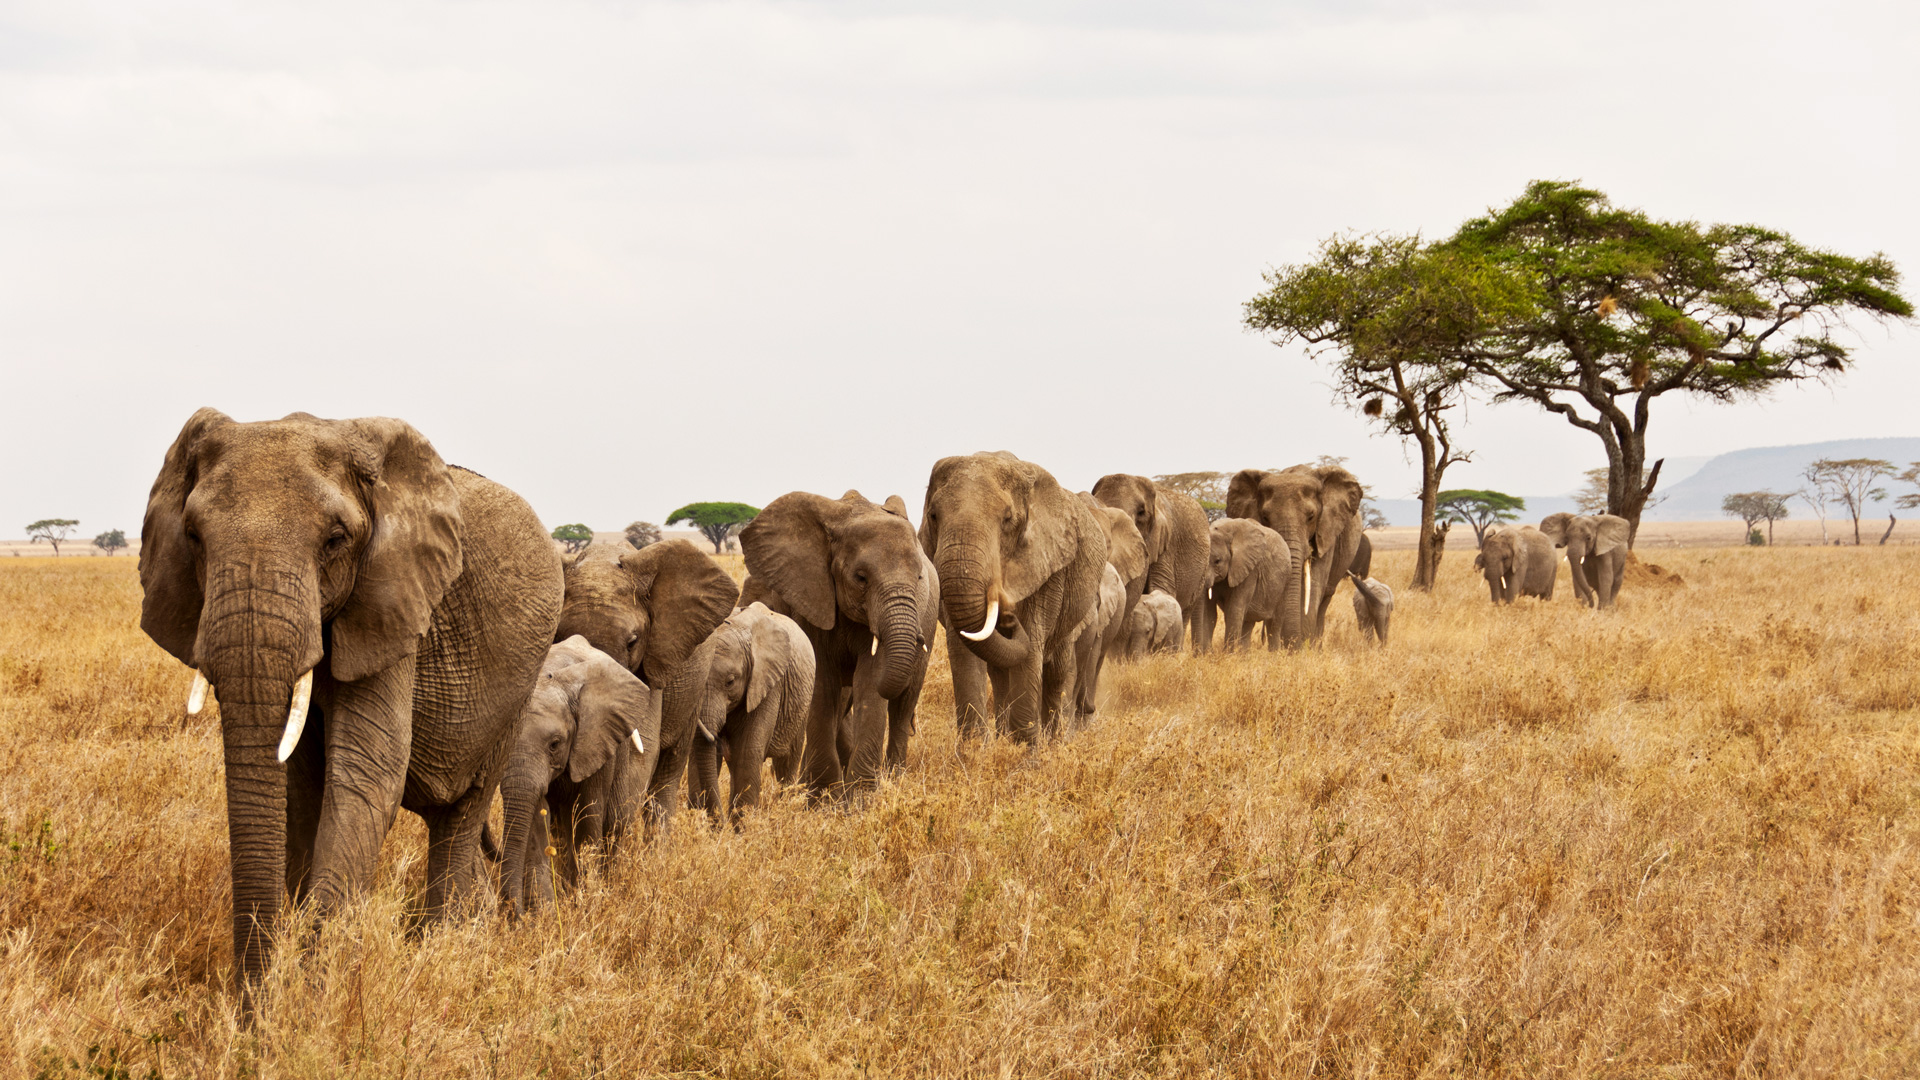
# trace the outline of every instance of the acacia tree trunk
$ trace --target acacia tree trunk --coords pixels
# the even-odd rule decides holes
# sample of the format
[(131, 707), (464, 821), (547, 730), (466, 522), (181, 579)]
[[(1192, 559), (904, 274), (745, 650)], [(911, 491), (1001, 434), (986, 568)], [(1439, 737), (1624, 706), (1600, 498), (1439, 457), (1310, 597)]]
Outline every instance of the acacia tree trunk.
[(1886, 543), (1897, 524), (1897, 519), (1894, 514), (1890, 513), (1889, 518), (1889, 525), (1887, 529), (1880, 539), (1879, 544), (1883, 547)]

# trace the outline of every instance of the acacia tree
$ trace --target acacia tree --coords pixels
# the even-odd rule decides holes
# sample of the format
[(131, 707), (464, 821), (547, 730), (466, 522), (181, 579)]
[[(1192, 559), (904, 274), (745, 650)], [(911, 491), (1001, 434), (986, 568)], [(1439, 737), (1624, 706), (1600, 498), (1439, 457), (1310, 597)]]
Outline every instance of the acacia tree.
[(1819, 523), (1821, 534), (1821, 542), (1823, 546), (1828, 543), (1827, 519), (1829, 506), (1837, 500), (1834, 476), (1819, 468), (1817, 462), (1809, 465), (1802, 470), (1803, 486), (1794, 492), (1793, 496), (1807, 503), (1814, 513)]
[(630, 545), (636, 549), (642, 549), (662, 539), (659, 526), (649, 522), (636, 521), (629, 524), (624, 531), (625, 537)]
[(569, 554), (576, 553), (590, 544), (593, 539), (593, 530), (582, 522), (558, 526), (551, 534), (552, 538), (564, 544)]
[(122, 529), (115, 529), (98, 534), (92, 542), (94, 547), (103, 551), (110, 557), (118, 550), (129, 547)]
[(1852, 522), (1856, 547), (1861, 545), (1859, 522), (1867, 502), (1884, 500), (1886, 491), (1874, 486), (1883, 478), (1896, 475), (1893, 463), (1884, 459), (1856, 458), (1852, 459), (1820, 459), (1810, 464), (1809, 471), (1827, 478), (1834, 497), (1848, 512)]
[(665, 524), (671, 526), (684, 521), (693, 524), (714, 546), (715, 555), (722, 553), (729, 536), (757, 516), (760, 510), (743, 503), (729, 502), (697, 502), (678, 509), (667, 517)]
[(49, 543), (58, 558), (60, 545), (70, 537), (78, 523), (78, 519), (43, 519), (27, 525), (27, 532), (31, 543)]
[(1219, 521), (1226, 515), (1225, 500), (1229, 473), (1200, 471), (1182, 473), (1157, 475), (1150, 478), (1156, 486), (1182, 493), (1194, 498), (1206, 513), (1210, 521)]
[(1447, 413), (1459, 406), (1474, 373), (1464, 363), (1465, 352), (1498, 327), (1519, 318), (1522, 301), (1510, 275), (1493, 271), (1473, 252), (1434, 249), (1413, 235), (1338, 236), (1322, 243), (1316, 261), (1274, 269), (1263, 275), (1269, 288), (1244, 304), (1243, 326), (1272, 336), (1277, 346), (1301, 341), (1315, 358), (1330, 362), (1336, 400), (1357, 409), (1382, 431), (1417, 445), (1421, 466), (1421, 516), (1413, 589), (1431, 589), (1445, 536), (1435, 527), (1437, 499), (1446, 468), (1472, 456), (1454, 446)]
[(1767, 542), (1770, 547), (1773, 542), (1773, 522), (1789, 517), (1788, 497), (1768, 490), (1730, 494), (1723, 499), (1722, 510), (1727, 515), (1741, 518), (1744, 522), (1745, 536), (1750, 536), (1757, 522), (1764, 520), (1767, 524)]
[(1441, 247), (1483, 260), (1515, 279), (1529, 301), (1461, 356), (1474, 372), (1498, 384), (1495, 400), (1525, 400), (1600, 438), (1608, 460), (1608, 512), (1628, 519), (1632, 541), (1663, 462), (1647, 463), (1646, 440), (1653, 401), (1671, 392), (1728, 402), (1761, 398), (1789, 381), (1834, 378), (1849, 366), (1851, 352), (1833, 338), (1850, 317), (1909, 318), (1913, 307), (1899, 292), (1900, 274), (1884, 254), (1859, 259), (1802, 245), (1783, 233), (1754, 226), (1666, 222), (1614, 205), (1599, 191), (1561, 181), (1534, 181), (1513, 204), (1464, 223)]
[(1525, 502), (1523, 498), (1489, 490), (1455, 489), (1441, 492), (1438, 496), (1438, 509), (1444, 520), (1471, 525), (1474, 532), (1477, 547), (1483, 546), (1485, 529), (1498, 522), (1518, 520), (1517, 512), (1525, 509)]

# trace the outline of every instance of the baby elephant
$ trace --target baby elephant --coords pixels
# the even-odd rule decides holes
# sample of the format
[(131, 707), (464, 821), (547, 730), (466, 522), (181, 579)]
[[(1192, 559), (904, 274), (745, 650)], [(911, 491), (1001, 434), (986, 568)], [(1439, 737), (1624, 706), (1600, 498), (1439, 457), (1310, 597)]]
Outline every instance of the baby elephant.
[(1210, 530), (1210, 574), (1209, 606), (1220, 613), (1224, 633), (1223, 647), (1229, 651), (1250, 646), (1253, 622), (1264, 622), (1268, 649), (1276, 651), (1286, 636), (1280, 623), (1286, 613), (1286, 594), (1291, 565), (1291, 550), (1280, 534), (1252, 519), (1227, 518), (1213, 523)]
[(1530, 525), (1517, 526), (1495, 526), (1487, 529), (1473, 567), (1482, 570), (1494, 604), (1512, 603), (1519, 595), (1551, 600), (1558, 566), (1553, 540), (1545, 533)]
[(1356, 616), (1363, 638), (1372, 637), (1384, 646), (1388, 640), (1389, 626), (1394, 604), (1393, 592), (1386, 584), (1375, 579), (1350, 572), (1349, 576), (1357, 589), (1353, 601)]
[(1182, 613), (1177, 599), (1166, 592), (1157, 590), (1147, 593), (1136, 603), (1126, 629), (1126, 654), (1128, 658), (1136, 658), (1150, 652), (1174, 651), (1179, 648), (1180, 636), (1183, 630)]
[(648, 686), (621, 665), (576, 635), (552, 646), (523, 712), (518, 735), (500, 784), (504, 813), (504, 837), (500, 849), (502, 898), (517, 915), (543, 906), (554, 898), (549, 846), (560, 856), (563, 878), (574, 878), (573, 846), (583, 832), (597, 838), (607, 808), (597, 805), (595, 780), (614, 769), (621, 740), (633, 740), (637, 749), (658, 742), (659, 712)]
[(729, 774), (728, 818), (737, 825), (742, 808), (757, 805), (764, 763), (769, 756), (787, 753), (791, 745), (804, 738), (815, 681), (815, 654), (807, 635), (792, 618), (771, 611), (764, 603), (755, 602), (733, 613), (702, 643), (691, 662), (696, 672), (705, 671), (693, 752), (695, 805), (704, 805), (717, 824), (720, 816), (719, 765), (723, 759)]

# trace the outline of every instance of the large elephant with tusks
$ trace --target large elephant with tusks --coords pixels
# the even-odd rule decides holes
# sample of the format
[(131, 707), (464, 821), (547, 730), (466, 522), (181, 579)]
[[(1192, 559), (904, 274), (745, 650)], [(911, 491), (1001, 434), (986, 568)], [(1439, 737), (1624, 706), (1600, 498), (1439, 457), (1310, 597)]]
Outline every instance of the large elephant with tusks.
[(1325, 615), (1337, 586), (1355, 566), (1364, 538), (1360, 511), (1363, 487), (1354, 475), (1340, 466), (1298, 465), (1279, 471), (1245, 469), (1234, 475), (1228, 485), (1227, 512), (1230, 517), (1250, 518), (1279, 533), (1286, 542), (1293, 562), (1281, 635), (1289, 645), (1300, 643), (1303, 627), (1290, 612), (1303, 611), (1305, 637), (1318, 641), (1324, 632)]
[[(1075, 684), (1075, 636), (1097, 599), (1107, 556), (1107, 533), (1082, 498), (1062, 488), (1048, 471), (1005, 451), (940, 459), (931, 471), (919, 534), (922, 547), (937, 569), (952, 673), (958, 725), (963, 736), (980, 734), (989, 715), (995, 715), (997, 728), (1026, 743), (1059, 729), (1063, 691)], [(989, 681), (994, 705), (986, 703)]]

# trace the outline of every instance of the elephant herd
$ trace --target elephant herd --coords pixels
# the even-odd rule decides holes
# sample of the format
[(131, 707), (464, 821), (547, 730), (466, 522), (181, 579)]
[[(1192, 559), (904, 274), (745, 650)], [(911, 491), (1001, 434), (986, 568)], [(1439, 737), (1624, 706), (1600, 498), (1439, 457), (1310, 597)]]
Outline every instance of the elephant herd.
[[(605, 854), (623, 832), (690, 803), (722, 821), (755, 804), (765, 762), (821, 802), (861, 791), (904, 762), (933, 647), (944, 638), (961, 736), (995, 730), (1027, 743), (1057, 735), (1092, 716), (1104, 665), (1146, 647), (1208, 649), (1218, 625), (1227, 649), (1246, 647), (1258, 622), (1270, 649), (1320, 638), (1335, 587), (1350, 578), (1362, 630), (1385, 643), (1393, 594), (1368, 575), (1372, 551), (1360, 525), (1361, 484), (1339, 466), (1240, 471), (1229, 484), (1226, 519), (1212, 523), (1197, 501), (1138, 476), (1114, 474), (1075, 494), (1044, 469), (1002, 451), (944, 458), (933, 465), (917, 530), (902, 500), (792, 493), (774, 499), (739, 535), (748, 576), (742, 585), (691, 543), (670, 540), (637, 550), (596, 544), (563, 559), (521, 497), (474, 472), (445, 464), (422, 434), (397, 419), (324, 420), (306, 414), (249, 424), (203, 408), (179, 432), (150, 491), (139, 558), (144, 632), (196, 672), (188, 710), (197, 712), (210, 686), (220, 701), (232, 878), (235, 976), (248, 1009), (288, 898), (321, 918), (371, 885), (383, 839), (403, 806), (427, 821), (427, 914), (478, 894), (497, 860), (501, 901), (516, 912), (539, 907), (590, 848)], [(1542, 528), (1585, 564), (1602, 606), (1620, 580), (1612, 525), (1550, 520)], [(1532, 547), (1516, 538), (1495, 589), (1529, 589)], [(497, 791), (504, 810), (499, 837), (485, 825)]]
[(1492, 525), (1486, 530), (1473, 567), (1483, 572), (1493, 603), (1512, 603), (1519, 595), (1551, 600), (1555, 586), (1557, 567), (1556, 549), (1565, 548), (1576, 595), (1584, 605), (1605, 609), (1612, 606), (1623, 581), (1630, 533), (1627, 520), (1612, 514), (1578, 515), (1563, 512), (1550, 515), (1537, 526)]

